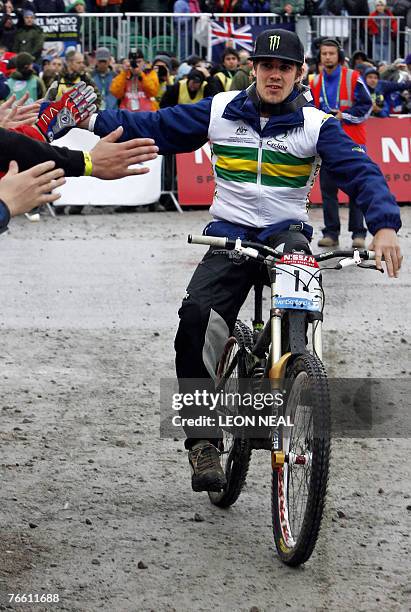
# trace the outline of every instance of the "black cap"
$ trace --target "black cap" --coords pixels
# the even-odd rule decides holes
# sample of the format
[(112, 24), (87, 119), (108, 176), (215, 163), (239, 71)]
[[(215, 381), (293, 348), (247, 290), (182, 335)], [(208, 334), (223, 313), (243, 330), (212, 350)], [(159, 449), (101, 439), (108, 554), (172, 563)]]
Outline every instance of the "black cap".
[(298, 36), (293, 32), (282, 29), (272, 29), (262, 32), (257, 38), (255, 43), (254, 54), (248, 59), (255, 60), (269, 58), (276, 58), (294, 62), (302, 65), (304, 62), (304, 48)]

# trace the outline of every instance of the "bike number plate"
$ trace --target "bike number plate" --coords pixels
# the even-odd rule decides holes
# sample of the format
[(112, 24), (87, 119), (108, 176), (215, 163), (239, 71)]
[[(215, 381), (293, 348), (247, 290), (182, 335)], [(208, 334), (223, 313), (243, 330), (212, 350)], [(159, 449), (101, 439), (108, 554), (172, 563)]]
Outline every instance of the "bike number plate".
[(304, 254), (292, 253), (294, 254), (285, 254), (276, 266), (275, 295), (272, 301), (272, 308), (287, 309), (304, 310), (317, 312), (321, 311), (322, 305), (320, 281), (319, 279), (320, 269), (314, 257)]

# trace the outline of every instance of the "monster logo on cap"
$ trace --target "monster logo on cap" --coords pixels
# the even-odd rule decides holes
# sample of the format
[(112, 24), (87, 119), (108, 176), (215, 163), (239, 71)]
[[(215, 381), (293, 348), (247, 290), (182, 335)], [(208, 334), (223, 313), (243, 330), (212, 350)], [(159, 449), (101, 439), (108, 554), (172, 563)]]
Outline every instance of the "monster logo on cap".
[(270, 50), (277, 50), (279, 47), (280, 42), (281, 38), (279, 35), (271, 35), (273, 36), (269, 36), (270, 46)]
[(296, 33), (280, 28), (264, 30), (257, 38), (255, 42), (254, 52), (249, 59), (256, 61), (269, 58), (275, 58), (294, 62), (300, 65), (304, 64), (304, 48), (302, 43)]

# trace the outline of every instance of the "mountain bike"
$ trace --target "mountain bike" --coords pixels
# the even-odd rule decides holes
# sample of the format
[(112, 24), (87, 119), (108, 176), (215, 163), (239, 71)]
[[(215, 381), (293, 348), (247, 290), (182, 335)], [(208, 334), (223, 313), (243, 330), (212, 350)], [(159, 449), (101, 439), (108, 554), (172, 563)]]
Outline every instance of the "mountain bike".
[[(281, 560), (289, 566), (297, 566), (307, 561), (313, 552), (319, 533), (327, 490), (331, 443), (330, 397), (326, 371), (322, 361), (322, 327), (325, 298), (319, 263), (335, 258), (341, 258), (335, 266), (326, 268), (336, 270), (355, 265), (369, 269), (378, 269), (374, 266), (366, 266), (362, 262), (374, 259), (374, 253), (366, 250), (338, 250), (312, 255), (301, 252), (281, 253), (264, 244), (211, 236), (188, 236), (188, 243), (212, 246), (214, 253), (252, 260), (258, 265), (266, 267), (271, 291), (270, 311), (267, 323), (263, 321), (263, 283), (260, 279), (254, 286), (254, 315), (252, 329), (237, 319), (232, 335), (227, 341), (218, 365), (216, 375), (216, 391), (240, 398), (247, 392), (265, 398), (269, 392), (279, 400), (264, 408), (264, 426), (257, 431), (241, 424), (246, 421), (244, 409), (238, 402), (219, 406), (219, 413), (240, 419), (239, 427), (221, 426), (220, 456), (227, 481), (225, 488), (219, 492), (208, 492), (211, 502), (217, 506), (225, 508), (235, 503), (244, 487), (253, 449), (265, 449), (271, 451), (272, 482), (271, 493), (272, 525), (275, 544)], [(273, 426), (271, 416), (277, 420)]]

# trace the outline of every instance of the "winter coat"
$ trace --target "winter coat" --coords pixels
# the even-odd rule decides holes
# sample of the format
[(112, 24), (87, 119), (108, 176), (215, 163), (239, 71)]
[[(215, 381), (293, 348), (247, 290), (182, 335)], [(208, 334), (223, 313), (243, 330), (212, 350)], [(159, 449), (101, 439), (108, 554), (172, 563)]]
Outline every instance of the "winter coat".
[(153, 98), (150, 105), (151, 110), (153, 111), (158, 109), (158, 105), (154, 98), (157, 94), (159, 89), (159, 81), (156, 71), (151, 69), (148, 71), (144, 71), (138, 76), (133, 76), (130, 70), (126, 71), (121, 71), (113, 80), (111, 84), (110, 91), (120, 102), (121, 105), (127, 92), (130, 80), (135, 79), (136, 81), (138, 91), (144, 92), (146, 98), (149, 99)]
[(6, 47), (9, 52), (13, 50), (15, 37), (17, 30), (17, 28), (14, 23), (11, 28), (5, 28), (4, 23), (8, 17), (3, 16), (0, 26), (0, 44)]
[(91, 76), (93, 81), (99, 90), (101, 95), (101, 100), (100, 109), (114, 109), (118, 107), (118, 102), (117, 100), (110, 91), (111, 84), (114, 79), (116, 75), (110, 69), (106, 74), (102, 74), (96, 70), (94, 70)]
[(41, 28), (38, 25), (26, 26), (25, 25), (17, 29), (14, 41), (13, 51), (16, 53), (26, 52), (31, 54), (35, 59), (35, 61), (39, 61), (41, 56), (44, 40), (44, 34)]
[(250, 84), (250, 78), (251, 68), (247, 66), (240, 66), (233, 78), (231, 84), (231, 91), (235, 91), (242, 90), (246, 89)]
[[(388, 42), (388, 38), (384, 37), (384, 32), (386, 32), (387, 26), (390, 25), (390, 29), (391, 37), (395, 37), (398, 31), (398, 27), (397, 22), (392, 13), (389, 9), (385, 9), (384, 16), (389, 16), (392, 18), (389, 20), (383, 20), (367, 19), (367, 28), (370, 35), (383, 39), (384, 42)], [(370, 17), (383, 16), (376, 11), (373, 11), (370, 15)]]

